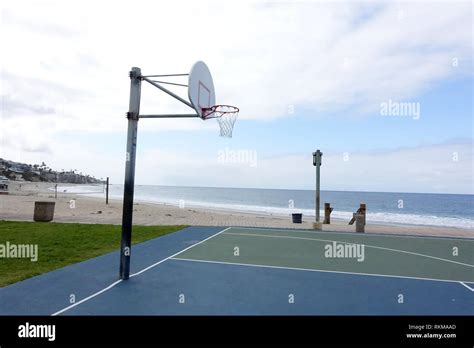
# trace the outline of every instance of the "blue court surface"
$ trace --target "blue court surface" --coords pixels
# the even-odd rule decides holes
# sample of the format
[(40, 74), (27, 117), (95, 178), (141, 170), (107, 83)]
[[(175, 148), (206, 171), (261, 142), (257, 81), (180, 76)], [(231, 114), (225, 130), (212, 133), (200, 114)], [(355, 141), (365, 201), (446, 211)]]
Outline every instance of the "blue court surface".
[(0, 289), (0, 315), (470, 315), (474, 314), (474, 241), (469, 239), (422, 237), (252, 228), (190, 227), (177, 232), (136, 245), (132, 249), (130, 280), (122, 281), (118, 278), (119, 255), (118, 251), (53, 271)]

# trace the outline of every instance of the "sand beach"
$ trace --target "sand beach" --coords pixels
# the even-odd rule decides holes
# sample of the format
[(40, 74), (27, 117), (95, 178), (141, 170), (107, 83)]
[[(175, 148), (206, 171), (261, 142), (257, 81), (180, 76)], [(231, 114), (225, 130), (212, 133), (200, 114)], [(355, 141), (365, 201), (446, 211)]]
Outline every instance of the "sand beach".
[[(54, 220), (58, 222), (69, 222), (103, 224), (121, 224), (122, 212), (122, 200), (109, 199), (109, 205), (105, 205), (105, 198), (92, 197), (88, 194), (58, 193), (58, 197), (54, 199), (54, 191), (48, 190), (53, 184), (47, 183), (11, 182), (8, 195), (0, 195), (0, 220), (33, 221), (34, 201), (56, 201)], [(263, 214), (255, 214), (240, 212), (216, 210), (168, 205), (143, 202), (135, 202), (133, 222), (136, 225), (168, 225), (223, 226), (267, 227), (278, 228), (313, 229), (313, 218), (304, 216), (301, 224), (293, 223), (290, 216)], [(474, 238), (474, 230), (450, 227), (402, 225), (393, 225), (373, 223), (368, 220), (366, 227), (366, 233), (398, 234), (409, 235), (463, 237)], [(355, 232), (355, 225), (349, 226), (346, 221), (332, 219), (330, 225), (323, 225), (323, 231), (332, 231)]]

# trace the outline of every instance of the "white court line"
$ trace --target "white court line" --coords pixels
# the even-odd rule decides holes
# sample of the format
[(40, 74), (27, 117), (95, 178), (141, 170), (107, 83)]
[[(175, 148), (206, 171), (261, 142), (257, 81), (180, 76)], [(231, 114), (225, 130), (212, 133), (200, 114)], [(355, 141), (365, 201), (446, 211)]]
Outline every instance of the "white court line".
[(262, 227), (247, 227), (233, 227), (233, 229), (244, 229), (266, 231), (272, 232), (274, 231), (296, 233), (323, 234), (334, 234), (364, 237), (376, 236), (385, 237), (406, 238), (425, 239), (442, 240), (463, 241), (474, 242), (474, 238), (470, 237), (453, 237), (435, 236), (413, 235), (394, 234), (372, 233), (373, 232), (365, 233), (356, 233), (348, 231), (347, 232), (341, 231), (323, 231), (295, 229), (264, 228)]
[[(269, 238), (295, 239), (300, 240), (307, 240), (329, 242), (333, 242), (345, 244), (357, 244), (355, 243), (325, 239), (311, 238), (300, 237), (288, 236), (262, 235), (258, 234), (242, 233), (237, 233), (229, 232), (223, 234), (228, 235), (232, 235), (249, 236)], [(359, 244), (372, 248), (391, 251), (409, 254), (420, 256), (457, 264), (474, 268), (474, 265), (464, 263), (447, 259), (437, 257), (429, 255), (423, 254), (407, 251), (376, 246), (370, 245), (363, 243)]]
[[(131, 275), (130, 275), (129, 279), (140, 274), (160, 264), (185, 251), (189, 250), (189, 249), (198, 245), (222, 233), (231, 228), (229, 227), (216, 233), (207, 238), (184, 249), (179, 251), (178, 252), (159, 261), (147, 267), (142, 270)], [(80, 301), (62, 309), (52, 314), (52, 316), (56, 316), (85, 302), (99, 295), (112, 288), (116, 285), (123, 281), (122, 280), (118, 280), (105, 288), (85, 298)]]
[(243, 266), (254, 267), (267, 268), (289, 270), (303, 271), (328, 273), (347, 274), (357, 275), (372, 276), (382, 277), (399, 278), (408, 279), (423, 280), (445, 282), (455, 283), (459, 283), (459, 280), (451, 280), (428, 278), (414, 277), (393, 275), (377, 274), (363, 273), (353, 272), (337, 271), (316, 269), (300, 268), (294, 267), (276, 266), (257, 264), (236, 263), (232, 262), (216, 261), (205, 260), (195, 259), (190, 259), (173, 257), (169, 260), (175, 260), (179, 261), (208, 263), (230, 265)]
[(471, 291), (474, 292), (474, 288), (472, 288), (463, 282), (459, 282), (459, 283)]
[(119, 283), (123, 281), (121, 279), (111, 284), (107, 287), (73, 304), (58, 311), (52, 314), (51, 316), (55, 316), (60, 314), (79, 305), (80, 304), (85, 302), (93, 298), (110, 289)]
[(192, 248), (216, 236), (226, 231), (232, 227), (229, 227), (211, 236), (180, 251), (168, 257), (149, 266), (140, 271), (130, 275), (130, 278), (138, 275), (154, 267), (171, 258)]

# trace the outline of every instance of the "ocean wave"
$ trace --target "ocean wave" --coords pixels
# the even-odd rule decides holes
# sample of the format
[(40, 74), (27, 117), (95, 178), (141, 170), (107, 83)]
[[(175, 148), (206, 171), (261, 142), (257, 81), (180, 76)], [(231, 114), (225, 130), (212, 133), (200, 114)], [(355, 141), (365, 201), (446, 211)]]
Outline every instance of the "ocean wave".
[[(77, 185), (58, 185), (57, 189), (59, 193), (63, 193), (84, 194), (93, 194), (102, 193), (104, 189), (102, 185), (89, 185), (79, 184)], [(49, 190), (55, 191), (55, 187), (54, 186), (49, 188)]]
[[(256, 213), (268, 215), (287, 216), (293, 213), (301, 213), (305, 216), (309, 216), (314, 218), (316, 212), (312, 209), (305, 209), (248, 205), (234, 204), (216, 203), (197, 201), (181, 201), (177, 199), (168, 199), (164, 198), (160, 199), (149, 197), (137, 196), (135, 200), (143, 202), (163, 204), (167, 204), (175, 206), (181, 206), (193, 208), (200, 208), (223, 211), (231, 211), (249, 213)], [(466, 218), (461, 218), (443, 217), (428, 215), (385, 213), (379, 212), (373, 213), (368, 212), (366, 221), (374, 223), (404, 224), (413, 225), (440, 226), (462, 228), (472, 229), (474, 225), (474, 220)], [(352, 217), (353, 212), (345, 211), (332, 211), (331, 218), (338, 220), (344, 220), (349, 221)], [(321, 211), (321, 216), (324, 216), (324, 211)]]
[[(462, 218), (442, 217), (431, 215), (405, 214), (389, 213), (367, 213), (367, 222), (398, 224), (419, 225), (430, 226), (439, 226), (472, 229), (474, 225), (474, 220), (466, 218)], [(338, 219), (351, 220), (353, 212), (333, 212), (330, 216)]]

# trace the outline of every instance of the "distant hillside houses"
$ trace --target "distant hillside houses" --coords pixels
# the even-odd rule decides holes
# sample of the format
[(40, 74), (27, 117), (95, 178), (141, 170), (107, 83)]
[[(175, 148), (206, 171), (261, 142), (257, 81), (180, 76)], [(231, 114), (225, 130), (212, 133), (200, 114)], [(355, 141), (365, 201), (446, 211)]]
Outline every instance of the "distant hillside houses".
[(56, 171), (48, 167), (43, 161), (41, 165), (36, 164), (32, 165), (30, 164), (20, 163), (0, 158), (0, 176), (4, 176), (11, 180), (20, 181), (43, 182), (72, 183), (79, 184), (89, 184), (102, 183), (103, 181), (91, 176), (77, 171), (77, 169), (66, 171), (62, 170), (60, 171)]

